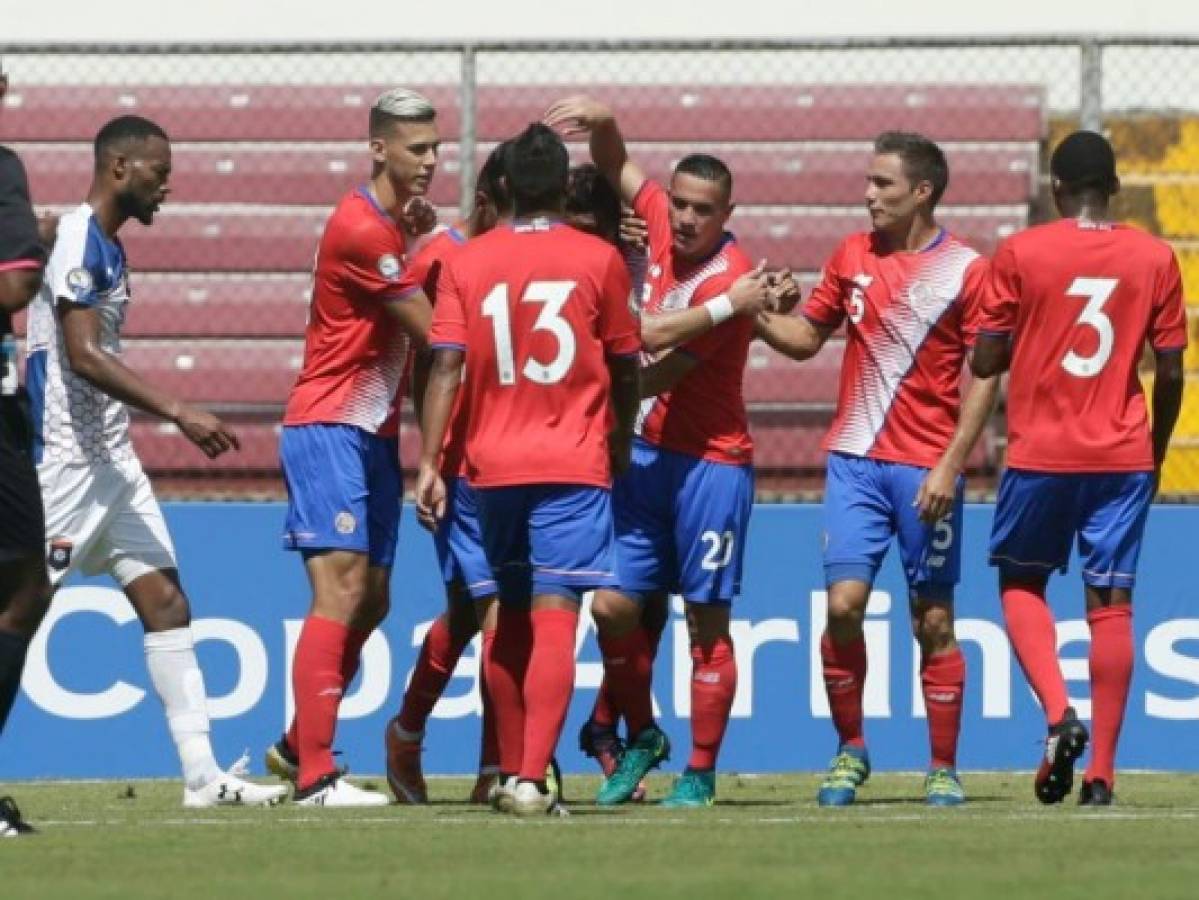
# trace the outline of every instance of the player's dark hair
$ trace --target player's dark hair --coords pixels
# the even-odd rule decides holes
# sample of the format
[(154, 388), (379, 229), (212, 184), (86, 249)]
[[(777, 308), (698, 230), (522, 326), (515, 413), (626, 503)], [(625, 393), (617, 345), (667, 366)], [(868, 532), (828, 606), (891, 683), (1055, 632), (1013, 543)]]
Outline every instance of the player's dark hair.
[(1075, 131), (1066, 137), (1054, 150), (1050, 162), (1051, 173), (1059, 182), (1065, 193), (1076, 194), (1088, 191), (1094, 191), (1110, 196), (1118, 189), (1115, 154), (1111, 144), (1103, 135), (1090, 131)]
[(478, 173), (476, 181), (476, 191), (488, 197), (495, 206), (501, 216), (511, 213), (512, 199), (506, 169), (506, 156), (509, 140), (500, 143), (491, 151)]
[(155, 136), (170, 141), (167, 133), (157, 124), (143, 117), (132, 115), (127, 115), (112, 119), (101, 128), (94, 139), (94, 159), (97, 166), (101, 164), (105, 156), (122, 145), (130, 143), (141, 143)]
[(675, 165), (674, 174), (685, 174), (705, 180), (719, 183), (723, 187), (725, 199), (732, 198), (733, 178), (731, 171), (723, 161), (716, 157), (708, 154), (694, 153), (686, 156)]
[(935, 142), (918, 133), (895, 131), (881, 133), (875, 140), (874, 149), (875, 154), (894, 154), (900, 158), (905, 176), (914, 185), (926, 180), (931, 186), (930, 209), (935, 208), (944, 194), (949, 182), (949, 169), (945, 154)]
[(506, 167), (516, 216), (540, 210), (555, 210), (561, 208), (568, 182), (569, 166), (569, 153), (559, 135), (546, 125), (534, 123), (511, 142), (505, 154)]
[(588, 163), (570, 168), (565, 207), (568, 215), (572, 214), (593, 217), (596, 235), (616, 245), (619, 237), (621, 210), (621, 200), (614, 187), (593, 163)]

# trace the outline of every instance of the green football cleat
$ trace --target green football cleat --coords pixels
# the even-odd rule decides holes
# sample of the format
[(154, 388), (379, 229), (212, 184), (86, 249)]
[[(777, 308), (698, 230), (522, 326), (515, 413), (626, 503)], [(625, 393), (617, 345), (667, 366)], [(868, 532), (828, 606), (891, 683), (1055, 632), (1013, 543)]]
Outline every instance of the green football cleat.
[(686, 770), (675, 782), (669, 795), (659, 803), (664, 808), (692, 808), (712, 806), (715, 801), (715, 772), (710, 770), (704, 771)]
[(958, 775), (954, 769), (941, 767), (930, 771), (926, 777), (925, 786), (926, 801), (929, 805), (945, 807), (963, 804), (966, 800), (966, 796)]
[(852, 804), (856, 798), (856, 791), (869, 777), (871, 769), (868, 755), (865, 749), (846, 745), (842, 747), (831, 763), (829, 771), (818, 792), (818, 802), (820, 806), (847, 806)]
[(602, 806), (615, 805), (627, 802), (633, 798), (642, 780), (648, 772), (669, 758), (671, 746), (667, 735), (654, 724), (643, 729), (622, 751), (618, 759), (616, 769), (603, 782), (597, 795), (596, 803)]

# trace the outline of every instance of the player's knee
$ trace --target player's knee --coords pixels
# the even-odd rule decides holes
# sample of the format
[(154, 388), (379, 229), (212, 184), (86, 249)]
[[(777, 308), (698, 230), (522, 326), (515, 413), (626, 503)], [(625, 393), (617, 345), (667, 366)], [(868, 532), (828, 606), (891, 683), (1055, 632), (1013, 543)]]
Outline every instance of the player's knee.
[(827, 605), (828, 619), (830, 625), (841, 627), (855, 627), (860, 629), (865, 616), (866, 604), (864, 599), (849, 591), (839, 591), (835, 589), (829, 592)]
[(954, 624), (952, 610), (942, 605), (919, 607), (914, 617), (915, 636), (921, 648), (922, 654), (927, 655), (951, 649), (955, 642)]
[(459, 602), (452, 605), (448, 614), (448, 619), (451, 635), (456, 642), (467, 642), (479, 631), (479, 625), (473, 605), (469, 603)]
[(142, 598), (140, 609), (147, 631), (155, 632), (187, 627), (190, 623), (190, 608), (186, 596), (178, 586), (168, 581), (163, 583), (158, 591), (151, 596)]
[(595, 595), (591, 609), (598, 630), (603, 634), (618, 636), (632, 630), (640, 623), (641, 607), (632, 599), (622, 594), (611, 591), (598, 591)]

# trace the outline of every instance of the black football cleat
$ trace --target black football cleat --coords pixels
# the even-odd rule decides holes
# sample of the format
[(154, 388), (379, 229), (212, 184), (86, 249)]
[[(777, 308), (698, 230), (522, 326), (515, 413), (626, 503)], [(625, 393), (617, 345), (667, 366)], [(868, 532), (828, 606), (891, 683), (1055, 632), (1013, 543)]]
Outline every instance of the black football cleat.
[(1046, 804), (1060, 803), (1072, 790), (1075, 761), (1083, 754), (1089, 739), (1089, 732), (1079, 720), (1073, 707), (1067, 707), (1061, 721), (1050, 727), (1045, 746), (1045, 752), (1035, 777), (1034, 788), (1037, 799)]
[(1112, 791), (1107, 782), (1101, 779), (1083, 780), (1079, 795), (1079, 806), (1109, 806), (1113, 804), (1114, 796)]
[(0, 798), (0, 838), (13, 837), (34, 833), (35, 829), (23, 819), (19, 809), (11, 797)]

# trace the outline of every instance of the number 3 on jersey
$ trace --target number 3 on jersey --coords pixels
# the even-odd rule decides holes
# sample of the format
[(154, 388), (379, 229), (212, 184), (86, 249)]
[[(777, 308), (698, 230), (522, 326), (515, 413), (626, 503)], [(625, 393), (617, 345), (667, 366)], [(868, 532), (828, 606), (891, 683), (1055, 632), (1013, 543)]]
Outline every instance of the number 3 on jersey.
[(1118, 285), (1118, 279), (1076, 277), (1066, 292), (1067, 296), (1085, 298), (1087, 302), (1076, 323), (1094, 328), (1098, 336), (1098, 347), (1091, 356), (1081, 356), (1072, 349), (1062, 358), (1061, 365), (1069, 374), (1082, 378), (1090, 378), (1099, 374), (1108, 361), (1113, 351), (1115, 335), (1112, 321), (1103, 311), (1103, 307), (1110, 298)]
[[(531, 381), (545, 385), (557, 383), (565, 377), (575, 359), (576, 339), (569, 323), (561, 316), (561, 312), (576, 283), (572, 281), (541, 281), (529, 283), (520, 301), (544, 304), (533, 326), (533, 331), (547, 330), (556, 338), (558, 345), (557, 355), (546, 364), (529, 357), (522, 370), (522, 374)], [(509, 292), (507, 284), (497, 284), (488, 294), (482, 304), (483, 315), (492, 320), (499, 384), (512, 386), (516, 381), (516, 368), (509, 310)]]

